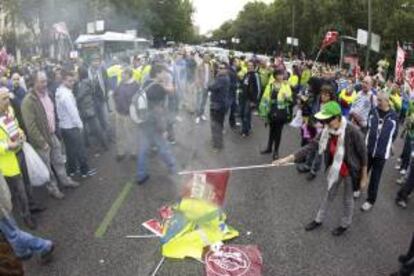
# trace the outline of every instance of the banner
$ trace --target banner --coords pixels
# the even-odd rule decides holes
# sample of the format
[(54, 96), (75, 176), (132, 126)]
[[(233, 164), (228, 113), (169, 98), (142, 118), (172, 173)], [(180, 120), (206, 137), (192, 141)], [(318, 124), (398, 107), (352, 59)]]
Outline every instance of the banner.
[(404, 71), (403, 67), (405, 60), (405, 52), (398, 44), (397, 51), (396, 59), (395, 72), (395, 81), (399, 84), (403, 83), (404, 79)]
[(261, 254), (257, 246), (253, 245), (244, 246), (240, 245), (226, 245), (215, 251), (211, 250), (207, 252), (204, 259), (205, 263), (206, 276), (258, 276), (262, 275), (262, 270), (263, 262)]
[(322, 44), (321, 48), (325, 48), (330, 45), (335, 43), (338, 40), (339, 34), (337, 31), (328, 31), (325, 36), (323, 41)]

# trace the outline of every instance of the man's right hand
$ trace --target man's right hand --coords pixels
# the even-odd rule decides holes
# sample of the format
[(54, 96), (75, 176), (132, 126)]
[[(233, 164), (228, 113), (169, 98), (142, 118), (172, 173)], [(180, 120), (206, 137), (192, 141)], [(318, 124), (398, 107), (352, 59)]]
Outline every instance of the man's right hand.
[(20, 145), (21, 147), (21, 143), (19, 142), (14, 142), (10, 141), (9, 143), (8, 141), (8, 149), (10, 150), (14, 150), (18, 148)]

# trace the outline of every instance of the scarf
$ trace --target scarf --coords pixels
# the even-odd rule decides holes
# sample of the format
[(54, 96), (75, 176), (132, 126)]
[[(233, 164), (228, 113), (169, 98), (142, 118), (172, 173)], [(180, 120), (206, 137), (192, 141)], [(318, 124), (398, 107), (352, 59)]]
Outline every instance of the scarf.
[(322, 131), (321, 136), (319, 143), (319, 154), (321, 154), (327, 149), (330, 136), (333, 135), (338, 136), (337, 148), (333, 160), (333, 162), (329, 170), (327, 178), (328, 184), (328, 190), (330, 190), (334, 183), (338, 180), (341, 166), (343, 162), (345, 150), (344, 140), (345, 136), (345, 131), (347, 124), (346, 118), (342, 117), (341, 120), (341, 127), (337, 130), (332, 130), (326, 125)]

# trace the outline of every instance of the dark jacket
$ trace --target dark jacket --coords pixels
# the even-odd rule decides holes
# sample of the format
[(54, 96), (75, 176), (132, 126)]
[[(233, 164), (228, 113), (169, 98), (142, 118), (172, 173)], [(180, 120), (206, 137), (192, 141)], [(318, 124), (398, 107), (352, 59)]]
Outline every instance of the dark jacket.
[(384, 159), (388, 159), (391, 154), (391, 148), (393, 141), (397, 138), (398, 132), (398, 116), (393, 110), (389, 110), (386, 114), (383, 119), (382, 127), (379, 128), (381, 119), (379, 113), (378, 108), (374, 108), (370, 113), (368, 120), (368, 131), (366, 140), (368, 151), (369, 156)]
[(27, 132), (27, 137), (31, 145), (36, 149), (43, 149), (47, 145), (52, 146), (52, 136), (49, 130), (48, 121), (46, 113), (40, 100), (33, 90), (24, 98), (21, 109), (24, 122)]
[(115, 90), (114, 95), (115, 108), (118, 114), (125, 115), (123, 116), (128, 116), (129, 114), (129, 108), (131, 104), (132, 98), (134, 94), (138, 92), (139, 88), (139, 85), (135, 82), (131, 82), (133, 83), (121, 83), (119, 87)]
[(242, 99), (246, 101), (247, 100), (256, 104), (261, 96), (261, 90), (260, 77), (258, 73), (256, 72), (248, 72), (245, 76), (242, 81)]
[(88, 79), (84, 79), (79, 82), (78, 87), (75, 94), (76, 99), (79, 112), (82, 119), (86, 119), (94, 117), (96, 114), (94, 100), (93, 91), (93, 87), (91, 81)]
[(210, 104), (210, 108), (214, 110), (221, 110), (225, 111), (227, 106), (229, 96), (230, 92), (230, 78), (227, 74), (225, 75), (218, 75), (212, 85), (210, 85), (208, 90), (211, 91)]
[[(345, 139), (344, 144), (345, 148), (344, 161), (347, 166), (348, 166), (351, 178), (354, 185), (354, 190), (359, 190), (361, 171), (362, 166), (367, 166), (368, 161), (367, 148), (366, 148), (362, 134), (356, 127), (348, 123), (345, 130)], [(314, 151), (318, 151), (319, 146), (319, 142), (321, 134), (319, 134), (316, 139), (310, 142), (309, 144), (302, 148), (294, 154), (295, 160), (294, 162), (297, 163), (304, 161), (309, 154)], [(326, 168), (327, 169), (332, 165), (333, 159), (329, 152), (328, 148), (324, 153)], [(329, 146), (330, 141), (328, 141)]]

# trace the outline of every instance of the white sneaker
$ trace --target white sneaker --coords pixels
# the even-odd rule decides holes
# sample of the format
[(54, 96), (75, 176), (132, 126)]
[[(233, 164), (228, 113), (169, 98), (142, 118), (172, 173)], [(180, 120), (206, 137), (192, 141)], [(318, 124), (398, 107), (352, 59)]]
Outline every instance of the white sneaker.
[(183, 120), (180, 116), (176, 116), (176, 118), (175, 118), (177, 122), (182, 122)]
[(398, 178), (396, 182), (399, 186), (400, 185), (404, 184), (406, 180), (405, 177), (406, 176), (404, 176), (400, 177), (399, 180)]
[(204, 115), (202, 115), (201, 118), (201, 120), (206, 121), (207, 121), (207, 117)]
[(359, 191), (354, 191), (353, 195), (354, 199), (356, 199), (360, 198), (361, 192)]
[(64, 199), (65, 196), (64, 195), (61, 191), (57, 190), (51, 190), (53, 191), (49, 191), (50, 196), (51, 196), (56, 199), (60, 199), (58, 200)]
[(395, 167), (396, 170), (400, 170), (401, 169), (401, 165), (399, 164), (398, 163)]
[(367, 202), (366, 202), (361, 206), (361, 210), (364, 211), (368, 211), (372, 209), (373, 205), (371, 203)]
[(200, 122), (200, 117), (197, 117), (195, 121), (196, 124), (199, 124)]
[(403, 169), (401, 171), (400, 169), (400, 174), (403, 175), (405, 175), (407, 172), (407, 170)]

